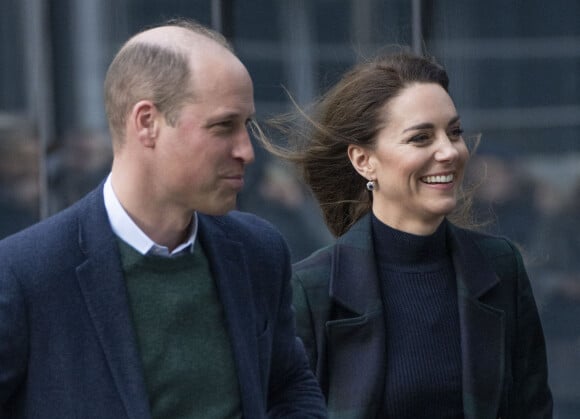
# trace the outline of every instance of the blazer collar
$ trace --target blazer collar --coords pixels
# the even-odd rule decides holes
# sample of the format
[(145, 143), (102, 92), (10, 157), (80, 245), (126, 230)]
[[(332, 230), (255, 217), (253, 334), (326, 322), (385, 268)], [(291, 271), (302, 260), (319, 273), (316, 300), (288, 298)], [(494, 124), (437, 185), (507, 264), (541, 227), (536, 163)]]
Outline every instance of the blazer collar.
[(150, 419), (149, 404), (142, 371), (142, 365), (133, 329), (121, 263), (115, 236), (110, 227), (104, 204), (102, 185), (78, 204), (78, 233), (79, 246), (86, 258), (76, 269), (79, 285), (115, 384), (125, 407), (128, 419)]
[[(77, 275), (81, 290), (116, 386), (130, 419), (150, 419), (149, 403), (143, 375), (143, 368), (133, 328), (120, 257), (116, 243), (117, 238), (111, 229), (104, 204), (102, 185), (87, 196), (80, 204), (78, 221), (79, 231), (79, 246), (86, 258), (77, 268)], [(239, 379), (244, 417), (258, 417), (262, 403), (255, 389), (261, 387), (258, 365), (258, 350), (253, 311), (246, 308), (253, 306), (245, 254), (242, 244), (231, 237), (224, 223), (224, 217), (211, 217), (199, 214), (199, 228), (200, 240), (207, 254), (224, 309)]]
[(256, 321), (253, 309), (247, 309), (254, 306), (246, 254), (243, 245), (230, 224), (227, 217), (213, 217), (199, 213), (199, 236), (208, 258), (224, 310), (230, 339), (232, 344), (233, 352), (241, 394), (243, 417), (260, 417), (263, 402), (259, 397), (260, 392), (255, 389), (264, 388), (260, 378)]

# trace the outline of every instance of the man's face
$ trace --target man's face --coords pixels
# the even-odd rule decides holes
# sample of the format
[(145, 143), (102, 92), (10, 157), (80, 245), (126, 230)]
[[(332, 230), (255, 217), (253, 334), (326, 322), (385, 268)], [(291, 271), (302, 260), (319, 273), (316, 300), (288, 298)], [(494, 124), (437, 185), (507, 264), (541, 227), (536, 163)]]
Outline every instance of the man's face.
[(190, 212), (194, 210), (213, 215), (223, 214), (235, 208), (237, 195), (244, 186), (244, 167), (255, 159), (247, 127), (255, 112), (252, 81), (245, 67), (233, 55), (224, 57), (224, 53), (217, 57), (194, 67), (192, 72), (194, 97), (191, 103), (186, 103), (179, 112), (179, 117), (174, 127), (168, 125), (166, 121), (162, 123), (157, 148), (155, 184), (156, 195), (166, 208)]

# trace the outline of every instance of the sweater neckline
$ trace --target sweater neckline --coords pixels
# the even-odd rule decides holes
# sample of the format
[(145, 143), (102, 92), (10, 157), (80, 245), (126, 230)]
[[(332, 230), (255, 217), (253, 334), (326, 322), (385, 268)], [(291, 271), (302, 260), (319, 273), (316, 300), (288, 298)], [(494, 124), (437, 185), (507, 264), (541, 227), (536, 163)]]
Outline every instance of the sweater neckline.
[(149, 254), (143, 255), (119, 237), (118, 241), (123, 267), (125, 270), (136, 269), (134, 268), (156, 271), (165, 271), (172, 272), (190, 268), (199, 261), (198, 255), (202, 254), (201, 246), (196, 240), (194, 252), (185, 251), (178, 255), (170, 257), (161, 256), (153, 254)]
[(382, 222), (372, 213), (372, 233), (375, 250), (375, 254), (379, 261), (395, 267), (407, 268), (411, 265), (416, 267), (437, 264), (441, 263), (448, 260), (447, 237), (447, 222), (445, 218), (433, 234), (422, 236), (409, 233), (398, 230)]

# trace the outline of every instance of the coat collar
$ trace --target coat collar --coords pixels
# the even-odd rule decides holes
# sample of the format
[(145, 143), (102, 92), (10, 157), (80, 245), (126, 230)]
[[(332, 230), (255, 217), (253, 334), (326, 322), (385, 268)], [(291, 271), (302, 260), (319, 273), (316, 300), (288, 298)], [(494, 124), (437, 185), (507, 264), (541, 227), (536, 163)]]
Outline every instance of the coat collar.
[[(462, 354), (463, 398), (464, 406), (469, 408), (466, 412), (466, 418), (483, 417), (493, 417), (499, 406), (504, 373), (505, 327), (504, 313), (486, 304), (483, 300), (486, 293), (498, 285), (500, 281), (474, 239), (474, 233), (455, 227), (450, 223), (448, 238), (457, 279)], [(384, 337), (384, 323), (375, 321), (367, 324), (368, 314), (376, 311), (377, 306), (382, 305), (372, 237), (371, 216), (368, 214), (363, 217), (346, 233), (338, 239), (333, 254), (329, 290), (331, 299), (351, 311), (358, 317), (353, 317), (352, 326), (358, 330), (365, 325), (374, 329), (373, 333)], [(379, 357), (384, 348), (380, 339), (376, 339), (372, 354), (365, 353), (365, 360), (370, 356)], [(371, 391), (377, 392), (380, 397), (384, 390), (379, 383)], [(351, 353), (348, 359), (360, 359), (360, 353)], [(369, 348), (362, 344), (361, 348), (368, 352)], [(343, 333), (348, 334), (342, 321)], [(331, 342), (330, 345), (338, 346), (339, 342)], [(332, 321), (326, 325), (332, 327)]]
[(462, 374), (463, 400), (466, 418), (485, 417), (495, 417), (499, 408), (504, 379), (506, 342), (505, 329), (505, 312), (485, 303), (485, 295), (500, 283), (500, 279), (492, 269), (488, 260), (474, 241), (472, 233), (450, 225), (450, 243), (457, 281), (458, 301), (462, 355)]
[[(372, 311), (380, 301), (380, 293), (372, 234), (371, 215), (367, 214), (352, 226), (350, 230), (338, 239), (334, 251), (332, 260), (330, 286), (330, 295), (335, 301), (359, 315)], [(461, 297), (478, 299), (499, 283), (499, 279), (489, 266), (484, 256), (474, 241), (470, 232), (457, 227), (449, 223), (448, 242), (452, 251), (452, 257), (458, 280), (458, 292)]]
[(499, 279), (493, 271), (485, 257), (473, 239), (473, 233), (457, 227), (448, 222), (448, 241), (449, 247), (452, 251), (452, 257), (458, 281), (458, 292), (460, 296), (477, 299), (481, 297), (499, 283)]
[(371, 217), (368, 213), (356, 223), (342, 236), (338, 239), (333, 253), (329, 289), (330, 287), (330, 297), (354, 313), (361, 315), (373, 311), (381, 304), (379, 284), (372, 236)]

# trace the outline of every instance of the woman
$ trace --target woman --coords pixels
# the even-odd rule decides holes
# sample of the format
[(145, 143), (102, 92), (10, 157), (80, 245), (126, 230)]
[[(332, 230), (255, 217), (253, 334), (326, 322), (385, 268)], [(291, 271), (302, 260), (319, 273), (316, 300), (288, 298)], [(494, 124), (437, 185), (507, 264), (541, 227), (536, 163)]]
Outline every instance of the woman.
[(295, 265), (294, 301), (297, 312), (297, 330), (304, 343), (327, 400), (331, 418), (551, 418), (552, 400), (548, 385), (544, 337), (530, 285), (519, 251), (508, 241), (461, 228), (447, 219), (457, 208), (462, 193), (461, 185), (469, 153), (463, 138), (460, 119), (448, 91), (448, 78), (444, 69), (430, 59), (401, 52), (359, 65), (350, 71), (315, 105), (309, 137), (300, 149), (276, 152), (297, 164), (319, 202), (328, 227), (338, 237), (336, 243), (317, 252)]

